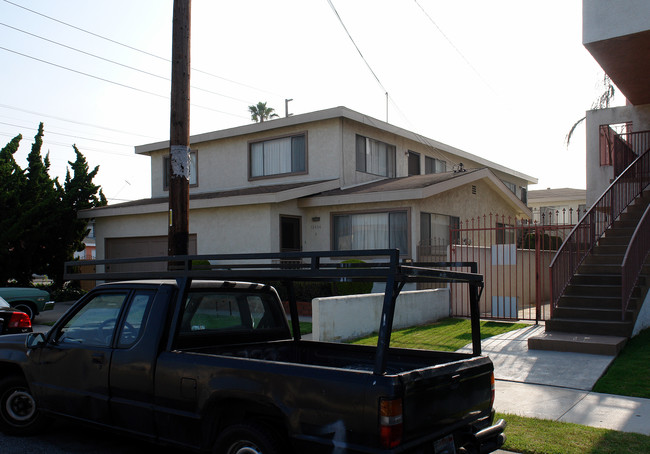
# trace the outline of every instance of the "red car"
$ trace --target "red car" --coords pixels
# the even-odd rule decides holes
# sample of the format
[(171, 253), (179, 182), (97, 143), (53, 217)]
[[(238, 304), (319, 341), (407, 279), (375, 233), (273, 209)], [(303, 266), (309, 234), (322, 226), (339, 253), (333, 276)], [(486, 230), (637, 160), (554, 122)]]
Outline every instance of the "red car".
[(28, 315), (11, 307), (1, 296), (0, 298), (0, 335), (9, 334), (15, 334), (32, 332), (32, 326), (31, 321)]

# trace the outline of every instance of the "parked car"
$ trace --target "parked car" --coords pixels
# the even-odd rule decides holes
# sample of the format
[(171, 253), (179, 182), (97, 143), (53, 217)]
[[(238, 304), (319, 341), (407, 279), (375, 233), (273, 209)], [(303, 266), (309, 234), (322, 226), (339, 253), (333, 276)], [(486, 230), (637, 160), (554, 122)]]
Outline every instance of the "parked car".
[(32, 328), (31, 321), (28, 315), (11, 307), (1, 296), (0, 299), (0, 334), (16, 334), (32, 332)]
[(0, 296), (13, 307), (18, 310), (27, 314), (32, 322), (37, 315), (43, 311), (54, 309), (55, 302), (50, 300), (50, 294), (46, 291), (35, 288), (0, 287)]

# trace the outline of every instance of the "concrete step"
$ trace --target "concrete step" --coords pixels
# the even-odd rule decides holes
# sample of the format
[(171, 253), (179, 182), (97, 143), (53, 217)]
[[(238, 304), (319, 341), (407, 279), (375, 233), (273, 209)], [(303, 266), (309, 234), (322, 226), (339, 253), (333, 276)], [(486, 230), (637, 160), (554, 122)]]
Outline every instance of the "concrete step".
[(528, 338), (528, 348), (534, 350), (545, 350), (567, 352), (585, 353), (612, 356), (616, 356), (621, 350), (627, 341), (627, 337), (613, 336), (589, 335), (561, 332), (546, 331), (544, 334)]
[(633, 323), (625, 321), (614, 321), (592, 320), (591, 319), (583, 320), (568, 318), (554, 318), (546, 321), (546, 330), (551, 331), (556, 331), (568, 333), (598, 335), (626, 337), (630, 337), (633, 327)]
[[(621, 321), (621, 314), (622, 310), (619, 303), (619, 308), (605, 308), (583, 307), (576, 307), (566, 306), (558, 307), (553, 310), (553, 317), (561, 319), (595, 320), (602, 321)], [(632, 322), (635, 314), (633, 310), (628, 309), (625, 313), (625, 321)]]
[(565, 295), (567, 294), (561, 296), (558, 302), (558, 307), (575, 307), (584, 308), (607, 309), (621, 309), (621, 296), (604, 296), (582, 295)]
[(569, 296), (583, 296), (620, 297), (621, 293), (621, 285), (607, 285), (601, 284), (600, 280), (596, 278), (593, 278), (578, 284), (573, 281), (567, 286), (564, 292), (564, 295)]
[(620, 290), (621, 282), (621, 274), (586, 274), (578, 273), (573, 276), (571, 283), (577, 285), (593, 285), (594, 282), (598, 282), (602, 285), (609, 286), (617, 286)]
[(592, 253), (586, 257), (583, 263), (584, 265), (592, 264), (615, 265), (620, 265), (623, 260), (623, 254), (598, 254)]
[(612, 275), (620, 275), (621, 269), (620, 264), (614, 265), (610, 264), (594, 263), (583, 263), (579, 267), (577, 273), (582, 274), (589, 274)]

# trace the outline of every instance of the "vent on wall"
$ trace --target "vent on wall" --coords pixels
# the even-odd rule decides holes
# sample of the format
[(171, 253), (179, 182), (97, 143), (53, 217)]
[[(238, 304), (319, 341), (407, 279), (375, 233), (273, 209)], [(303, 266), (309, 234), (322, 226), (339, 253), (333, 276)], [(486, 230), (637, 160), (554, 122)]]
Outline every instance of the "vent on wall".
[(472, 194), (475, 195), (477, 194), (477, 189), (476, 185), (472, 185)]

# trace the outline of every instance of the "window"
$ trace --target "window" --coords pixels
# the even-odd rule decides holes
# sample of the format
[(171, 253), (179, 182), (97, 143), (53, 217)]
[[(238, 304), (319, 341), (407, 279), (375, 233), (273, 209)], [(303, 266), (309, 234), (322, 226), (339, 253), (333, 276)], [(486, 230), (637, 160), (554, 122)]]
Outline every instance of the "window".
[(356, 137), (356, 170), (358, 171), (386, 177), (395, 177), (396, 146), (358, 135)]
[(525, 204), (527, 204), (527, 188), (524, 187), (520, 187), (521, 201)]
[(516, 185), (507, 181), (502, 180), (502, 181), (507, 188), (510, 189), (516, 196)]
[(443, 173), (447, 171), (446, 161), (441, 160), (426, 156), (425, 159), (425, 174), (439, 173)]
[(153, 292), (137, 291), (131, 302), (125, 319), (121, 328), (118, 340), (118, 348), (126, 348), (132, 346), (140, 337), (144, 323), (145, 317), (147, 313), (154, 294)]
[(422, 246), (448, 246), (451, 232), (451, 240), (453, 244), (459, 244), (460, 233), (458, 230), (460, 227), (460, 217), (439, 214), (422, 212), (420, 220), (421, 224), (420, 235), (420, 242)]
[(398, 248), (402, 254), (408, 254), (408, 220), (407, 211), (394, 211), (387, 212), (348, 214), (333, 215), (333, 250), (341, 250)]
[(261, 293), (251, 293), (244, 291), (227, 291), (215, 289), (216, 290), (193, 291), (189, 294), (185, 304), (181, 327), (180, 336), (188, 336), (223, 332), (280, 329), (284, 328), (283, 314), (277, 310), (271, 294)]
[(408, 176), (415, 175), (420, 175), (420, 154), (409, 150), (408, 155)]
[(496, 244), (515, 244), (515, 230), (513, 226), (508, 224), (496, 222)]
[[(198, 186), (198, 154), (196, 150), (192, 150), (190, 153), (190, 162), (189, 183), (192, 188)], [(168, 155), (163, 158), (163, 190), (169, 190), (170, 174), (170, 160)]]
[(78, 311), (60, 330), (56, 337), (59, 343), (76, 344), (85, 346), (104, 347), (110, 347), (116, 322), (123, 304), (127, 296), (127, 292), (123, 293), (98, 294)]
[(288, 137), (284, 137), (250, 144), (250, 178), (256, 178), (277, 175), (306, 172), (306, 145), (305, 134)]

